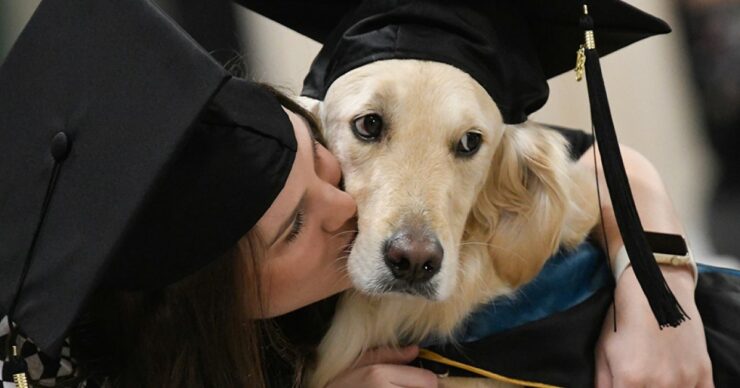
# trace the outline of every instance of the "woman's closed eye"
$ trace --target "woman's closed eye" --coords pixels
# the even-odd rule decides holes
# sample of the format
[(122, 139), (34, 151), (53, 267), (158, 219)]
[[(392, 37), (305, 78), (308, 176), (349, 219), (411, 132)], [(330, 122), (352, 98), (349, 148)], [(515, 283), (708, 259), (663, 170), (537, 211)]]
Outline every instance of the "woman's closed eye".
[(303, 229), (305, 215), (303, 210), (299, 209), (296, 213), (296, 215), (290, 231), (286, 238), (286, 243), (291, 243), (295, 241), (299, 236), (299, 235)]

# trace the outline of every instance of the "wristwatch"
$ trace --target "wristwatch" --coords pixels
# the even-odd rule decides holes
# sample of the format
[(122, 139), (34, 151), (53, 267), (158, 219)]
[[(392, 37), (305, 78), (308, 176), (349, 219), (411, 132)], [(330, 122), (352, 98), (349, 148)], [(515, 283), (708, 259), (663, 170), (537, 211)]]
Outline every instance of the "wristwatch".
[[(683, 236), (676, 234), (670, 234), (655, 232), (645, 231), (645, 235), (658, 264), (664, 264), (676, 266), (690, 266), (696, 284), (697, 279), (697, 269), (690, 250)], [(615, 279), (618, 280), (621, 275), (630, 264), (630, 261), (625, 247), (623, 245), (618, 252), (613, 263), (612, 268)]]

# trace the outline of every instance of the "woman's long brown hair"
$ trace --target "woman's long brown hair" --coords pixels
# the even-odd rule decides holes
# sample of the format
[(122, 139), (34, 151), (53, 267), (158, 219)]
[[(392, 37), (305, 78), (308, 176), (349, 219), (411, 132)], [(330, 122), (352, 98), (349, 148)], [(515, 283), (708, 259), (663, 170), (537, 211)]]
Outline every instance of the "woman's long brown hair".
[(249, 232), (231, 252), (190, 276), (160, 290), (137, 292), (100, 292), (91, 302), (88, 313), (84, 315), (70, 337), (73, 354), (80, 362), (80, 377), (108, 383), (111, 387), (265, 387), (260, 340), (262, 336), (260, 322), (248, 317), (249, 306), (259, 306), (258, 263), (261, 256), (260, 240), (254, 232)]

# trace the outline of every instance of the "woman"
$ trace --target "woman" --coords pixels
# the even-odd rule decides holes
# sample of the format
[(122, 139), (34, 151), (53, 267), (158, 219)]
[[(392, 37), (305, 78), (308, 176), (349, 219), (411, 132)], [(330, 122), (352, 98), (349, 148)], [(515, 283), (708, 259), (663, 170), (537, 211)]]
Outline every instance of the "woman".
[[(297, 143), (296, 156), (284, 186), (265, 213), (227, 255), (195, 273), (163, 289), (150, 292), (98, 292), (91, 306), (73, 328), (69, 344), (80, 366), (78, 376), (114, 386), (141, 386), (143, 381), (152, 386), (259, 386), (264, 382), (270, 382), (269, 386), (286, 386), (299, 383), (293, 375), (294, 369), (307, 355), (297, 345), (316, 346), (304, 332), (292, 343), (286, 342), (286, 335), (296, 336), (288, 317), (284, 318), (282, 328), (266, 318), (284, 315), (343, 291), (351, 286), (344, 268), (344, 258), (355, 233), (354, 219), (356, 208), (354, 200), (339, 188), (341, 174), (337, 161), (320, 142), (318, 127), (309, 114), (285, 96), (276, 94), (292, 125)], [(415, 386), (436, 386), (436, 376), (428, 371), (400, 365), (415, 358), (416, 348), (408, 348), (399, 353), (386, 348), (367, 355), (363, 364), (335, 382), (335, 386), (377, 386), (393, 381)], [(322, 326), (323, 322), (305, 319), (314, 311), (306, 310), (295, 324)]]
[[(80, 368), (63, 382), (76, 386), (80, 379), (117, 386), (256, 386), (286, 374), (273, 371), (283, 359), (300, 363), (303, 353), (282, 341), (293, 334), (288, 322), (280, 332), (267, 321), (253, 320), (285, 314), (350, 287), (341, 260), (352, 237), (354, 204), (341, 190), (337, 161), (312, 139), (300, 110), (286, 99), (277, 100), (257, 87), (228, 77), (170, 23), (146, 3), (45, 0), (0, 71), (0, 90), (5, 91), (0, 97), (1, 138), (7, 163), (0, 163), (1, 181), (19, 185), (2, 187), (1, 228), (10, 243), (0, 244), (4, 283), (0, 309), (13, 322), (7, 343), (19, 346), (24, 359), (29, 360), (26, 337), (40, 346), (39, 359), (68, 354), (60, 350), (66, 337)], [(374, 350), (332, 384), (336, 386), (436, 386), (436, 377), (430, 372), (402, 365), (416, 356), (416, 347)], [(38, 362), (26, 365), (32, 381), (63, 375), (66, 369), (38, 371)], [(37, 153), (52, 164), (35, 163)], [(3, 360), (17, 361), (7, 349)]]

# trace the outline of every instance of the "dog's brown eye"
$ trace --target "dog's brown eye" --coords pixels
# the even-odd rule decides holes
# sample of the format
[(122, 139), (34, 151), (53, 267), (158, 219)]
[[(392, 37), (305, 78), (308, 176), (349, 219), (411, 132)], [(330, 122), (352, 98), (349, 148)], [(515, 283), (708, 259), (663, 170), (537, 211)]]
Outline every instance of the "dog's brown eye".
[(358, 136), (361, 140), (370, 141), (377, 140), (382, 132), (383, 126), (383, 122), (381, 116), (374, 114), (369, 114), (353, 120), (352, 129), (356, 136)]
[(466, 133), (460, 140), (457, 145), (456, 150), (457, 155), (462, 156), (471, 156), (477, 152), (482, 142), (482, 136), (480, 133), (471, 131)]

